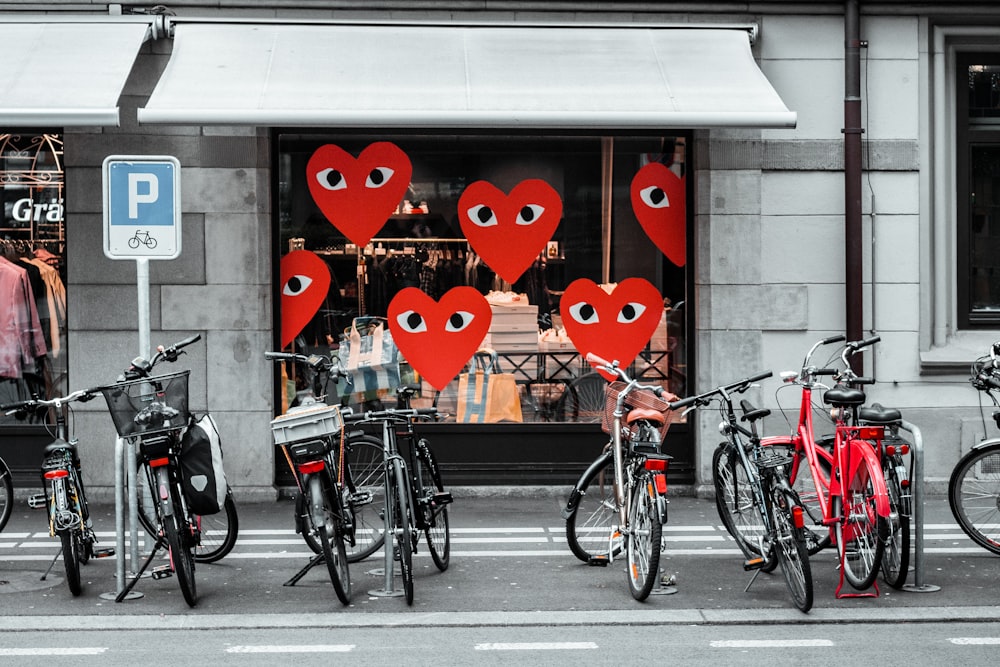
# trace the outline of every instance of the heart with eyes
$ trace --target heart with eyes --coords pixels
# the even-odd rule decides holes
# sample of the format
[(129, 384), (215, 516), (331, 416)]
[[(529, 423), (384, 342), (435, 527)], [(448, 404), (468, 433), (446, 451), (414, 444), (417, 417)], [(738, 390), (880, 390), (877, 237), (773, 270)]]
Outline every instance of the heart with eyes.
[(316, 314), (327, 296), (331, 281), (330, 271), (326, 263), (313, 252), (305, 250), (295, 250), (282, 257), (280, 261), (281, 309), (281, 347), (286, 348)]
[(412, 165), (407, 155), (395, 144), (388, 142), (377, 142), (369, 145), (356, 158), (339, 146), (328, 144), (317, 149), (310, 158), (306, 167), (308, 187), (314, 201), (328, 220), (353, 243), (363, 247), (382, 228), (405, 194), (412, 176)]
[[(578, 279), (568, 285), (560, 301), (560, 310), (566, 333), (582, 356), (592, 353), (609, 361), (618, 361), (623, 368), (631, 364), (642, 349), (648, 344), (660, 321), (663, 310), (663, 300), (658, 290), (648, 280), (633, 277), (620, 282), (610, 294), (590, 279)], [(608, 380), (619, 379), (603, 371), (597, 371)]]
[(674, 264), (679, 267), (684, 266), (686, 262), (686, 203), (685, 180), (672, 171), (665, 164), (653, 162), (646, 165), (640, 169), (632, 179), (630, 190), (632, 208), (635, 215), (646, 234), (663, 254)]
[(408, 287), (399, 291), (388, 305), (388, 324), (394, 340), (401, 353), (412, 367), (436, 389), (442, 390), (462, 371), (482, 343), (489, 329), (492, 318), (492, 311), (484, 296), (476, 288), (461, 286), (450, 289), (438, 302), (418, 288)]
[(562, 217), (562, 200), (554, 188), (539, 178), (521, 181), (508, 195), (487, 181), (476, 181), (466, 187), (459, 199), (458, 207), (459, 221), (464, 235), (473, 249), (491, 269), (507, 282), (514, 283), (535, 261), (555, 232)]

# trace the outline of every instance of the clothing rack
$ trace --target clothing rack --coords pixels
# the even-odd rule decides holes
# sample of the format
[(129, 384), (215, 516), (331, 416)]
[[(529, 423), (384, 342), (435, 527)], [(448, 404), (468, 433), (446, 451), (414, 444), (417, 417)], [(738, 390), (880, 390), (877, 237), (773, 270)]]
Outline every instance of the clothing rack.
[(455, 243), (468, 244), (468, 240), (463, 238), (440, 238), (403, 237), (399, 238), (373, 238), (368, 243)]

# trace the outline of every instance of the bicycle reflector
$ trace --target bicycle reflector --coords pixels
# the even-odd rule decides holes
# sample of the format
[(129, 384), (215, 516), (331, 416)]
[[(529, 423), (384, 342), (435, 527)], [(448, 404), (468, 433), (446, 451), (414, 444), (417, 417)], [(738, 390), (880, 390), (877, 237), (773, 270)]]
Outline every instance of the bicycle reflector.
[(322, 460), (313, 461), (299, 464), (298, 467), (299, 471), (304, 474), (311, 474), (316, 473), (324, 469), (325, 465)]
[(67, 470), (63, 469), (57, 469), (44, 472), (44, 478), (49, 480), (54, 479), (66, 478), (69, 474)]
[(803, 529), (805, 525), (803, 512), (803, 508), (800, 506), (794, 506), (792, 509), (792, 516), (793, 524), (796, 529)]
[(662, 471), (666, 470), (667, 465), (667, 461), (664, 459), (657, 459), (647, 458), (645, 462), (645, 469), (649, 471)]
[(667, 493), (667, 482), (666, 475), (662, 474), (658, 474), (654, 476), (655, 487), (658, 494), (662, 495)]
[(898, 447), (894, 445), (886, 445), (885, 449), (886, 455), (891, 456), (896, 455), (894, 454), (907, 455), (909, 452), (909, 446), (906, 444), (900, 444)]
[(864, 440), (874, 440), (878, 441), (883, 439), (884, 435), (884, 427), (880, 426), (874, 427), (862, 427), (858, 429), (858, 438)]

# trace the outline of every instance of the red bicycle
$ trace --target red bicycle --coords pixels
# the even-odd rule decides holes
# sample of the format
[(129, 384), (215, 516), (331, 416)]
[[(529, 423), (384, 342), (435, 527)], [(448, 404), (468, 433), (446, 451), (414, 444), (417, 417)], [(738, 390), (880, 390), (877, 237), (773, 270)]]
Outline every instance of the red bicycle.
[[(810, 552), (815, 552), (836, 541), (841, 573), (836, 593), (838, 598), (853, 596), (841, 592), (844, 579), (856, 590), (868, 590), (875, 582), (889, 535), (891, 510), (880, 458), (881, 442), (884, 436), (884, 425), (858, 425), (857, 411), (866, 399), (864, 391), (856, 387), (867, 382), (851, 370), (848, 357), (881, 340), (876, 336), (865, 340), (846, 343), (840, 350), (844, 370), (813, 366), (810, 359), (820, 346), (845, 341), (842, 335), (824, 339), (814, 344), (806, 356), (800, 372), (781, 373), (785, 383), (802, 387), (798, 423), (792, 435), (762, 438), (762, 445), (786, 449), (792, 460), (789, 476), (809, 517), (820, 530), (809, 537)], [(835, 429), (831, 447), (827, 447), (814, 435), (812, 394), (814, 390), (824, 390), (823, 402), (830, 406)], [(829, 389), (818, 380), (823, 376), (833, 376), (838, 384)]]

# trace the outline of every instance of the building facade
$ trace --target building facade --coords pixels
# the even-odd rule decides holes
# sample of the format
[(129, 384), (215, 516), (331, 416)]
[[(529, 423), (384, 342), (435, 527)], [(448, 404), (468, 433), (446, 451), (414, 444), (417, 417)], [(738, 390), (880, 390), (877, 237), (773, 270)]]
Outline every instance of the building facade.
[[(238, 495), (269, 495), (284, 482), (267, 426), (289, 395), (263, 351), (282, 347), (282, 257), (304, 247), (324, 257), (337, 285), (324, 330), (294, 344), (312, 349), (375, 306), (367, 289), (386, 260), (433, 250), (442, 260), (466, 240), (454, 223), (462, 193), (472, 182), (487, 181), (506, 191), (537, 178), (559, 190), (564, 214), (542, 276), (558, 295), (577, 277), (606, 285), (638, 276), (654, 284), (666, 301), (663, 382), (678, 393), (694, 393), (766, 370), (797, 370), (813, 341), (851, 329), (882, 336), (863, 369), (879, 381), (868, 392), (872, 400), (899, 408), (923, 432), (926, 483), (939, 490), (959, 456), (983, 435), (977, 393), (968, 385), (968, 367), (1000, 335), (1000, 288), (993, 290), (992, 187), (999, 148), (1000, 10), (990, 3), (839, 2), (691, 3), (509, 2), (413, 3), (180, 2), (161, 8), (55, 2), (41, 15), (34, 3), (0, 2), (0, 50), (9, 66), (0, 75), (0, 129), (7, 245), (52, 251), (65, 288), (64, 320), (49, 306), (43, 368), (50, 392), (108, 383), (140, 352), (137, 262), (109, 259), (105, 252), (104, 160), (110, 156), (173, 156), (181, 166), (182, 251), (176, 260), (149, 260), (150, 341), (155, 345), (203, 334), (181, 362), (192, 370), (191, 405), (214, 413), (223, 431), (227, 473)], [(444, 422), (433, 429), (449, 479), (462, 483), (561, 484), (573, 479), (602, 445), (600, 426), (540, 397), (554, 385), (562, 392), (587, 368), (560, 377), (559, 355), (517, 355), (504, 359), (515, 367), (531, 357), (524, 422), (480, 427)], [(329, 144), (356, 156), (378, 141), (401, 147), (414, 167), (409, 189), (365, 253), (316, 215), (307, 184), (309, 158)], [(653, 246), (628, 204), (629, 180), (646, 163), (669, 165), (683, 182), (682, 252)], [(711, 487), (710, 460), (718, 439), (715, 415), (705, 411), (670, 429), (675, 486), (695, 493)], [(113, 486), (114, 430), (97, 400), (74, 411), (92, 488)], [(751, 401), (773, 410), (768, 431), (786, 431), (780, 407), (794, 420), (798, 397), (774, 378), (752, 392)], [(848, 165), (848, 108), (860, 101), (861, 170)], [(6, 423), (0, 441), (6, 459), (24, 438), (39, 437), (30, 424)], [(23, 370), (9, 373), (11, 396), (27, 390)], [(532, 286), (516, 282), (480, 290), (522, 293)], [(857, 60), (846, 35), (857, 9)], [(639, 356), (639, 371), (657, 370), (658, 358)], [(858, 66), (858, 95), (849, 94), (851, 62)], [(559, 75), (545, 86), (532, 78), (539, 70)], [(88, 35), (78, 53), (71, 47), (73, 33)], [(454, 77), (482, 73), (457, 90)], [(859, 179), (860, 194), (851, 201), (850, 177)], [(641, 79), (653, 65), (663, 79)], [(541, 309), (562, 313), (550, 298)], [(93, 90), (114, 92), (110, 103)]]

